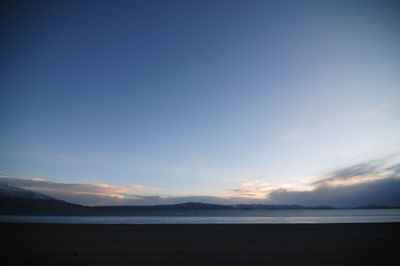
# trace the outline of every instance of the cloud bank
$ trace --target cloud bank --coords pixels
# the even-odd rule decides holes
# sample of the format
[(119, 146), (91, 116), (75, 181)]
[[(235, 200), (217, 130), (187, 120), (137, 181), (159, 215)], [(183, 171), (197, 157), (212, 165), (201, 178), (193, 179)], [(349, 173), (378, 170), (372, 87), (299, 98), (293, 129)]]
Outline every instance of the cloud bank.
[(139, 185), (132, 185), (128, 187), (119, 187), (106, 184), (70, 184), (53, 182), (38, 178), (23, 179), (17, 178), (13, 178), (2, 176), (0, 179), (1, 182), (14, 186), (41, 193), (59, 199), (78, 204), (89, 205), (98, 205), (119, 204), (124, 202), (125, 196), (128, 192), (147, 189), (143, 186)]
[(379, 159), (358, 164), (334, 171), (328, 175), (312, 183), (310, 191), (290, 191), (282, 189), (278, 189), (272, 192), (269, 196), (273, 201), (285, 203), (294, 202), (298, 204), (310, 205), (314, 204), (323, 205), (332, 205), (342, 207), (347, 207), (372, 204), (381, 205), (400, 205), (400, 163), (392, 163), (386, 159)]
[(391, 156), (353, 165), (333, 171), (309, 184), (309, 188), (301, 191), (282, 187), (272, 187), (258, 178), (247, 180), (241, 184), (241, 188), (230, 189), (225, 197), (206, 196), (164, 197), (157, 195), (146, 195), (147, 188), (138, 184), (127, 187), (119, 187), (106, 184), (68, 184), (52, 182), (41, 179), (23, 179), (4, 177), (0, 178), (0, 182), (34, 191), (73, 203), (91, 206), (100, 205), (141, 205), (172, 204), (193, 201), (221, 204), (255, 203), (274, 204), (294, 204), (315, 206), (320, 205), (327, 205), (341, 207), (351, 207), (365, 205), (381, 205), (400, 206), (400, 163), (396, 163)]

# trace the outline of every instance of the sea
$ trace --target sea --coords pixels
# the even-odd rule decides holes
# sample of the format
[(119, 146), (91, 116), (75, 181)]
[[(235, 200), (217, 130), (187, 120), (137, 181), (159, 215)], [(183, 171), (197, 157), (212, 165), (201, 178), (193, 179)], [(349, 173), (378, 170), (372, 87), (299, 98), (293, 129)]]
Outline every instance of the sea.
[(66, 215), (0, 215), (0, 222), (37, 223), (55, 223), (78, 224), (302, 224), (335, 223), (369, 223), (400, 222), (400, 209), (326, 209), (322, 210), (148, 210), (144, 210), (115, 213), (103, 213), (99, 212), (89, 216), (85, 216), (76, 214)]

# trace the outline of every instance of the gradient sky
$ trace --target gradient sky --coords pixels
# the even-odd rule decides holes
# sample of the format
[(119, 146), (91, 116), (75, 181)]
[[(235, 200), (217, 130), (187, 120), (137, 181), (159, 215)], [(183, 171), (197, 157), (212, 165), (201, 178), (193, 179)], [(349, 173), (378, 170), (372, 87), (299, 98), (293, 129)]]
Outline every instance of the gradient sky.
[(173, 196), (203, 195), (218, 196), (227, 195), (247, 182), (272, 186), (300, 188), (308, 180), (340, 167), (400, 151), (400, 8), (396, 1), (211, 1), (39, 1), (6, 1), (2, 7), (0, 123), (0, 174), (11, 178), (41, 179), (61, 183), (106, 184), (117, 187), (141, 186), (146, 188), (142, 194)]

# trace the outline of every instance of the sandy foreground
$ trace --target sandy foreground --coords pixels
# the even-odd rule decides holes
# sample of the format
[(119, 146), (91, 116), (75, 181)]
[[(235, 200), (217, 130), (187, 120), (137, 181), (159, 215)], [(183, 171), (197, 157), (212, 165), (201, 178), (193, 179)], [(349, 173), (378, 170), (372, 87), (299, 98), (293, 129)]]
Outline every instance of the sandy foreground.
[(104, 225), (54, 224), (22, 224), (0, 223), (2, 242), (4, 246), (1, 251), (2, 261), (9, 261), (5, 265), (97, 265), (227, 265), (398, 265), (400, 253), (400, 223), (364, 224), (283, 224), (197, 225)]

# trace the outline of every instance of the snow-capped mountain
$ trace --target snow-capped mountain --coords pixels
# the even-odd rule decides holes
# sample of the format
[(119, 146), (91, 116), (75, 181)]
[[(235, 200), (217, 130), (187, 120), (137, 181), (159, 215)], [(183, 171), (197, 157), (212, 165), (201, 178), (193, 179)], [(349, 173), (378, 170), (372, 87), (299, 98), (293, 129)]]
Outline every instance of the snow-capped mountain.
[(54, 198), (35, 192), (24, 189), (6, 184), (0, 182), (0, 196), (3, 197), (19, 198), (30, 199), (53, 199), (54, 201)]
[(0, 182), (0, 214), (4, 214), (10, 213), (19, 212), (44, 211), (74, 210), (84, 208), (80, 205), (73, 204), (47, 196), (42, 194), (6, 184)]

